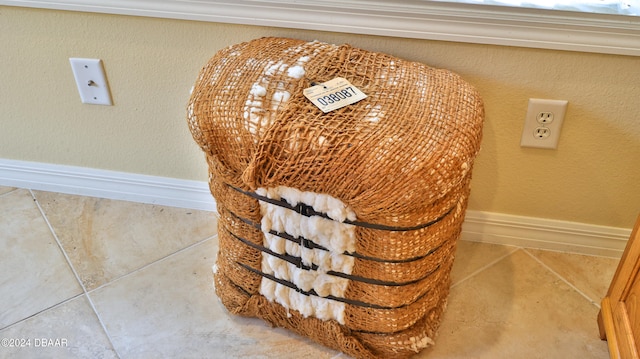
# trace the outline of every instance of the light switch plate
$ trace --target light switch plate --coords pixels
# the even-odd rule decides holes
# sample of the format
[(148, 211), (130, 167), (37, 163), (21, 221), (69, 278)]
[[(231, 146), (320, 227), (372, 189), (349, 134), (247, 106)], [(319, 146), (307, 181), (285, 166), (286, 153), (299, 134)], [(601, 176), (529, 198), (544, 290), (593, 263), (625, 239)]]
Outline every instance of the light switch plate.
[(100, 59), (70, 58), (70, 62), (82, 103), (104, 105), (112, 105), (112, 101), (107, 81), (102, 62)]

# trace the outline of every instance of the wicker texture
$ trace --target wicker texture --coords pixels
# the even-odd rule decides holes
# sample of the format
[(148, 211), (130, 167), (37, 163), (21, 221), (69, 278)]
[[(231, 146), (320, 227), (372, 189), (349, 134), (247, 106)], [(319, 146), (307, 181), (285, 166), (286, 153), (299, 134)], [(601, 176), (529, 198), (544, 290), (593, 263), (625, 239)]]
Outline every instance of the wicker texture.
[[(220, 246), (215, 277), (216, 292), (229, 311), (240, 315), (260, 317), (275, 326), (285, 327), (358, 358), (403, 358), (413, 354), (433, 343), (449, 290), (449, 276), (467, 202), (472, 165), (480, 145), (483, 116), (482, 101), (474, 88), (452, 72), (348, 46), (279, 38), (264, 38), (228, 47), (218, 52), (201, 71), (188, 106), (188, 121), (193, 137), (205, 152), (210, 171), (210, 187), (220, 212), (219, 233)], [(268, 251), (262, 227), (265, 200), (250, 196), (261, 188), (273, 188), (284, 185), (305, 192), (329, 195), (339, 200), (356, 215), (355, 234), (355, 252), (346, 254), (353, 258), (353, 267), (346, 277), (350, 280), (342, 296), (344, 307), (343, 322), (315, 318), (268, 300), (259, 292), (264, 284), (263, 259)], [(360, 102), (325, 114), (303, 96), (302, 91), (314, 82), (323, 83), (337, 77), (344, 77), (369, 96)], [(367, 228), (366, 223), (395, 228)]]

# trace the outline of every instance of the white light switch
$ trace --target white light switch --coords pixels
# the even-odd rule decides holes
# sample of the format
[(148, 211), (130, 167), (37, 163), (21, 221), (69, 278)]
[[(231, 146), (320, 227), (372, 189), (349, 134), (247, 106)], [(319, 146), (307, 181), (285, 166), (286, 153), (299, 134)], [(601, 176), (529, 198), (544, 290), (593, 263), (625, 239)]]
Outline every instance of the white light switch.
[(105, 105), (112, 105), (111, 97), (102, 62), (100, 59), (69, 58), (70, 62), (82, 103)]

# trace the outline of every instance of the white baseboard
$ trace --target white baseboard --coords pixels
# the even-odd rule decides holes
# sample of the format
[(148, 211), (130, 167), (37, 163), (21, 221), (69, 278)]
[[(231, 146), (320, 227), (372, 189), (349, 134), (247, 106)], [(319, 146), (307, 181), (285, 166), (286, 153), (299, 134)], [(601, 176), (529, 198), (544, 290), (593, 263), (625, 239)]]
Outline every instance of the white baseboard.
[(592, 255), (620, 258), (631, 233), (631, 229), (619, 228), (564, 221), (477, 211), (467, 211), (462, 230), (462, 239), (472, 241), (510, 245), (529, 248), (533, 248)]
[(63, 193), (120, 200), (210, 211), (216, 211), (216, 205), (209, 191), (207, 183), (203, 182), (110, 171), (79, 167), (0, 159), (0, 185)]
[[(59, 165), (0, 159), (0, 185), (71, 194), (211, 211), (216, 211), (216, 205), (205, 182), (193, 181)], [(463, 227), (462, 240), (481, 242), (612, 257), (620, 258), (632, 229), (609, 227), (588, 224), (468, 210)]]

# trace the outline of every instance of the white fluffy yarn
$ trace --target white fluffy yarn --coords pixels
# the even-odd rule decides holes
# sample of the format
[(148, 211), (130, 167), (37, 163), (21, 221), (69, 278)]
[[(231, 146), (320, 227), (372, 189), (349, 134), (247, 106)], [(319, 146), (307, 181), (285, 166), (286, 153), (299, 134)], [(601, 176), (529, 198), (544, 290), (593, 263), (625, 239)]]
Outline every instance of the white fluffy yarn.
[[(263, 272), (292, 283), (304, 291), (314, 290), (319, 296), (306, 295), (266, 278), (262, 279), (260, 291), (268, 300), (277, 302), (287, 309), (298, 310), (304, 317), (313, 316), (322, 320), (333, 319), (344, 325), (344, 303), (324, 298), (328, 296), (343, 297), (349, 280), (326, 273), (332, 271), (351, 274), (354, 263), (354, 257), (342, 254), (355, 252), (355, 226), (343, 223), (344, 219), (356, 220), (355, 213), (339, 200), (328, 195), (309, 192), (303, 192), (291, 187), (278, 186), (273, 188), (260, 188), (255, 192), (259, 195), (278, 200), (283, 199), (293, 206), (301, 203), (313, 207), (314, 211), (324, 213), (334, 220), (316, 216), (306, 217), (289, 209), (262, 201), (260, 203), (262, 217), (261, 228), (265, 237), (264, 246), (277, 253), (301, 258), (303, 264), (309, 267), (313, 265), (319, 266), (317, 270), (307, 270), (263, 252), (262, 267)], [(311, 249), (269, 233), (271, 230), (297, 237), (303, 237), (329, 250)]]

